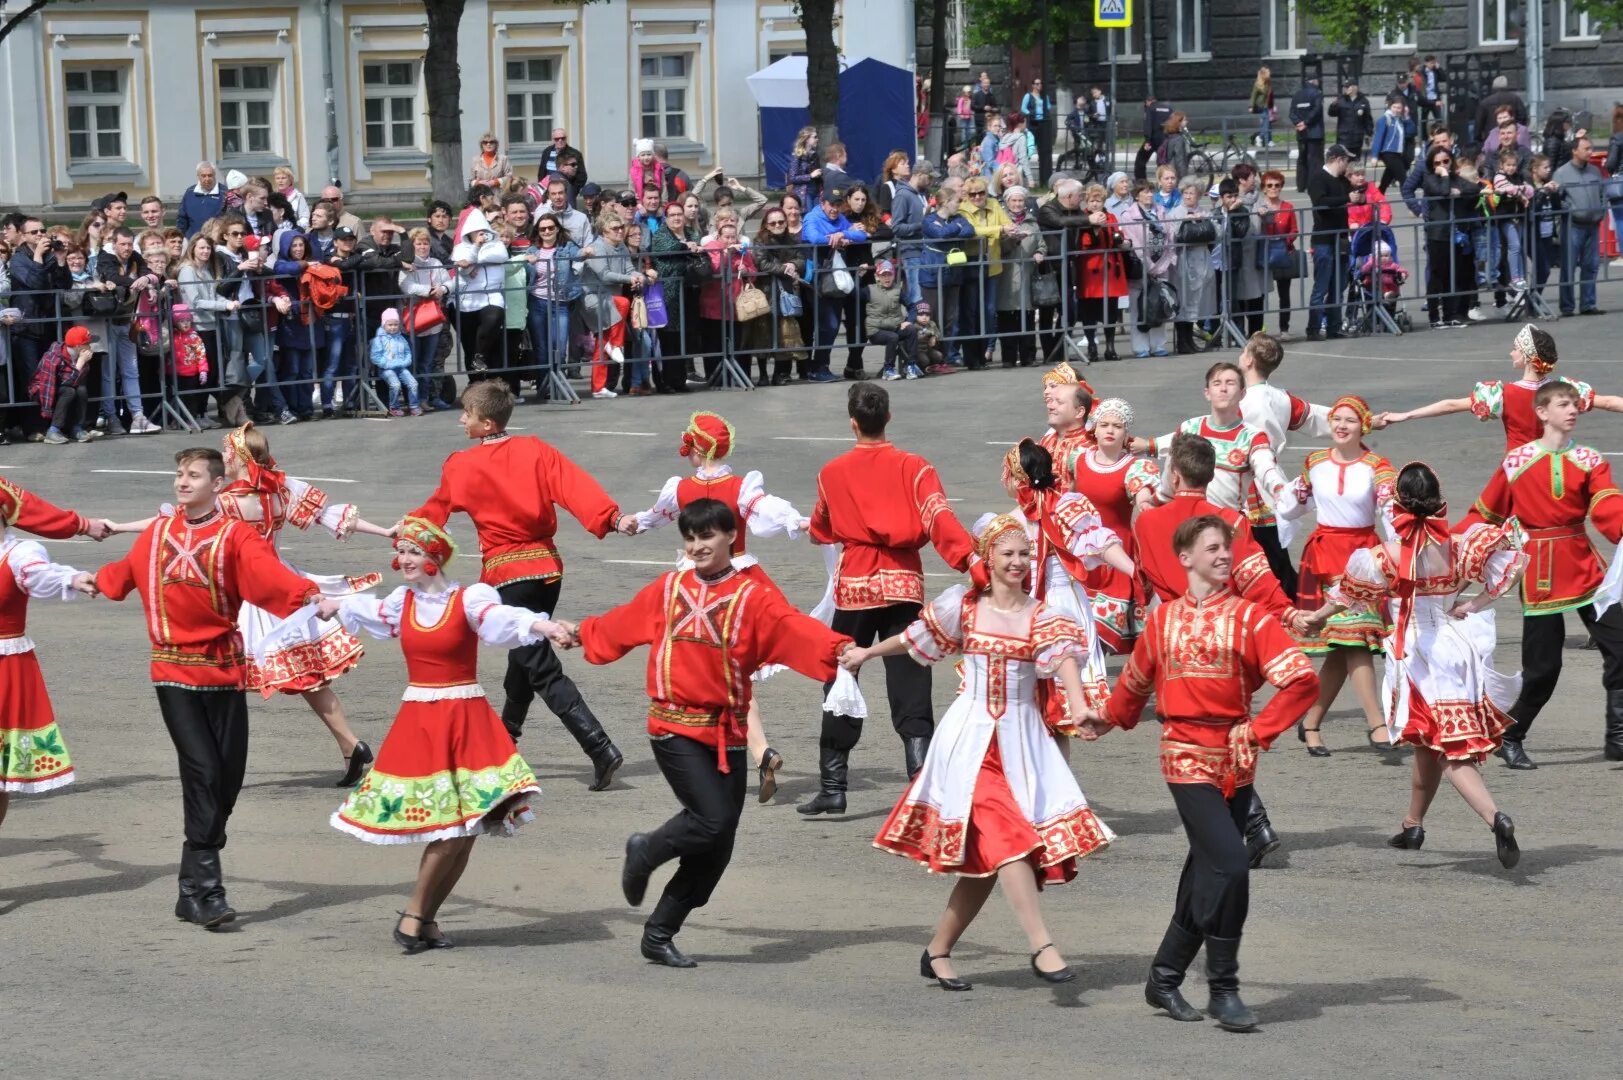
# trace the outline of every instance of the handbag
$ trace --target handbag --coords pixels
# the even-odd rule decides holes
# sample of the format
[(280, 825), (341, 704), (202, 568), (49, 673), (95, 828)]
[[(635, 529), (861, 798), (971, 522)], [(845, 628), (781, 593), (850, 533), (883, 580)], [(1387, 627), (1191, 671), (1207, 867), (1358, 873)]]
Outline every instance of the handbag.
[(121, 305), (120, 297), (121, 289), (106, 290), (86, 290), (84, 306), (91, 316), (109, 317), (117, 314)]
[(1609, 204), (1623, 203), (1623, 173), (1608, 178), (1604, 187), (1604, 195)]
[(1185, 219), (1179, 229), (1179, 242), (1185, 245), (1210, 245), (1216, 241), (1217, 235), (1215, 223), (1207, 217), (1198, 219)]
[(664, 328), (670, 324), (663, 283), (655, 281), (644, 287), (642, 294), (647, 322), (645, 328), (658, 329)]
[(1153, 280), (1147, 283), (1141, 294), (1139, 318), (1139, 327), (1146, 330), (1161, 325), (1172, 318), (1177, 308), (1177, 294), (1167, 281)]
[(846, 268), (846, 264), (841, 253), (837, 251), (832, 256), (827, 271), (819, 282), (819, 295), (833, 299), (840, 299), (851, 294), (855, 288), (855, 278)]
[(245, 333), (254, 334), (264, 333), (266, 324), (264, 309), (257, 307), (242, 307), (236, 312)]
[(421, 301), (413, 305), (409, 313), (405, 328), (408, 334), (420, 336), (443, 325), (446, 321), (445, 312), (439, 303), (431, 299)]
[(646, 300), (643, 295), (639, 294), (633, 297), (630, 310), (631, 324), (634, 330), (642, 331), (649, 329), (649, 314)]
[(736, 320), (740, 322), (748, 322), (769, 314), (771, 307), (764, 292), (752, 283), (746, 283), (740, 290), (734, 304)]
[(803, 314), (804, 308), (803, 302), (794, 284), (780, 284), (778, 291), (778, 311), (781, 316), (791, 319), (797, 319)]
[(1034, 276), (1031, 287), (1031, 305), (1037, 308), (1053, 308), (1059, 306), (1061, 297), (1060, 283), (1056, 274), (1039, 274)]
[(1126, 279), (1130, 281), (1142, 280), (1144, 276), (1144, 265), (1142, 260), (1130, 246), (1125, 244), (1116, 252), (1121, 258)]

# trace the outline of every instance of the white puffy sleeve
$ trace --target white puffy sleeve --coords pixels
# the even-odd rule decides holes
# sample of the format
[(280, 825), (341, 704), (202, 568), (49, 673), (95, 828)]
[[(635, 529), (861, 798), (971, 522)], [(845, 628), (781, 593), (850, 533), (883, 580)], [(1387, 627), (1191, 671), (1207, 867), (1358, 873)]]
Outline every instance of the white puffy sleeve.
[(799, 538), (806, 518), (786, 500), (766, 493), (762, 474), (758, 471), (750, 471), (743, 478), (739, 499), (740, 510), (751, 535), (758, 537), (785, 536), (791, 540)]
[(1252, 446), (1250, 460), (1258, 491), (1264, 502), (1272, 509), (1276, 506), (1289, 483), (1279, 466), (1273, 450), (1268, 444)]
[(534, 644), (542, 638), (533, 632), (534, 624), (539, 620), (550, 619), (550, 614), (502, 604), (494, 587), (480, 583), (464, 587), (463, 608), (470, 627), (475, 630), (482, 642), (488, 645), (512, 648)]
[(33, 598), (72, 600), (82, 595), (72, 588), (72, 581), (79, 571), (69, 566), (52, 562), (41, 544), (31, 540), (23, 540), (12, 546), (9, 565), (17, 586)]
[(1083, 559), (1085, 567), (1091, 570), (1103, 564), (1099, 556), (1110, 547), (1121, 543), (1121, 539), (1115, 531), (1103, 525), (1102, 519), (1093, 503), (1080, 493), (1071, 492), (1061, 497), (1052, 512), (1055, 521), (1063, 530), (1068, 550), (1076, 557)]
[(1354, 552), (1349, 561), (1344, 575), (1327, 593), (1329, 599), (1351, 610), (1377, 611), (1390, 595), (1390, 581), (1380, 564), (1380, 548), (1364, 548)]
[(302, 530), (307, 530), (316, 525), (329, 529), (338, 540), (346, 539), (353, 533), (358, 517), (358, 508), (352, 503), (331, 503), (325, 491), (289, 476), (285, 482), (286, 515), (288, 523)]
[(1314, 496), (1310, 470), (1311, 465), (1305, 465), (1301, 474), (1284, 489), (1274, 507), (1277, 516), (1285, 520), (1295, 521), (1305, 515), (1314, 505)]
[(664, 484), (653, 506), (645, 511), (638, 512), (634, 516), (640, 531), (649, 531), (677, 521), (680, 510), (677, 500), (677, 492), (681, 477), (671, 477)]
[(336, 616), (345, 629), (354, 634), (365, 633), (380, 639), (399, 637), (408, 587), (400, 586), (383, 599), (367, 594), (359, 594), (343, 597)]
[(909, 655), (919, 664), (932, 665), (962, 650), (962, 609), (967, 591), (967, 585), (955, 585), (946, 590), (921, 612), (921, 616), (902, 632)]
[(1529, 556), (1524, 552), (1525, 536), (1518, 521), (1513, 518), (1501, 525), (1475, 524), (1453, 540), (1453, 556), (1462, 569), (1464, 577), (1481, 583), (1488, 594), (1495, 598), (1501, 597), (1517, 584), (1528, 564)]

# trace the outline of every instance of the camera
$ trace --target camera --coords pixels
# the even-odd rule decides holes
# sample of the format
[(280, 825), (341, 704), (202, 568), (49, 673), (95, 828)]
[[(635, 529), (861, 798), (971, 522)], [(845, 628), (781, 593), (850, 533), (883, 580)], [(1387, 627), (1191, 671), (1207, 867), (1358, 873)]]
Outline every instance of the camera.
[(720, 186), (726, 186), (728, 182), (727, 176), (723, 173), (718, 173), (715, 179), (716, 184)]
[(65, 247), (65, 242), (58, 237), (52, 237), (48, 243), (48, 250), (55, 252), (63, 251)]

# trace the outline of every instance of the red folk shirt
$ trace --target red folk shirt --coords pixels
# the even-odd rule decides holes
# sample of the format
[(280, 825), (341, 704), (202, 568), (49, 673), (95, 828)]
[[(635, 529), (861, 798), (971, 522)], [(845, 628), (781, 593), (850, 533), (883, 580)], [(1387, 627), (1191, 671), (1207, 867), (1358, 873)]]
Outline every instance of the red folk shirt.
[(727, 773), (726, 750), (746, 744), (745, 719), (752, 695), (751, 675), (762, 666), (779, 663), (821, 682), (835, 678), (837, 653), (851, 640), (795, 609), (778, 591), (735, 569), (709, 582), (690, 569), (668, 572), (644, 587), (631, 601), (600, 616), (587, 617), (579, 624), (579, 635), (588, 663), (609, 664), (641, 645), (651, 645), (645, 686), (650, 700), (647, 728), (652, 739), (682, 736), (716, 748), (720, 770)]
[(1268, 564), (1266, 554), (1252, 534), (1249, 523), (1238, 511), (1212, 504), (1205, 499), (1204, 491), (1183, 490), (1176, 493), (1170, 503), (1142, 511), (1132, 527), (1137, 553), (1137, 564), (1146, 581), (1164, 603), (1185, 595), (1188, 588), (1187, 572), (1178, 559), (1172, 545), (1173, 534), (1184, 521), (1203, 515), (1215, 515), (1227, 522), (1234, 530), (1230, 586), (1237, 594), (1261, 606), (1264, 611), (1279, 617), (1294, 609)]
[(1074, 490), (1077, 464), (1082, 455), (1096, 445), (1093, 434), (1080, 425), (1075, 429), (1069, 432), (1059, 432), (1051, 429), (1043, 435), (1039, 441), (1042, 446), (1050, 452), (1055, 473), (1059, 481), (1058, 489), (1061, 494)]
[(48, 539), (65, 539), (84, 534), (88, 529), (88, 520), (75, 512), (60, 508), (0, 477), (0, 526), (17, 528)]
[(552, 446), (538, 438), (503, 435), (450, 455), (444, 464), (439, 487), (414, 514), (443, 527), (452, 512), (465, 512), (475, 523), (483, 560), (481, 581), (494, 587), (525, 580), (556, 581), (562, 577), (562, 560), (553, 542), (558, 524), (555, 506), (561, 505), (599, 540), (614, 530), (621, 513), (617, 505), (590, 475)]
[(241, 689), (246, 686), (247, 670), (237, 617), (244, 600), (284, 618), (320, 595), (318, 585), (286, 568), (273, 549), (251, 526), (218, 513), (203, 524), (194, 526), (181, 517), (161, 517), (142, 532), (125, 558), (102, 567), (95, 577), (98, 589), (112, 600), (123, 600), (133, 589), (140, 592), (151, 643), (151, 676), (153, 683), (195, 689)]
[(874, 609), (900, 603), (924, 603), (924, 584), (919, 549), (929, 542), (952, 568), (963, 573), (970, 565), (975, 543), (951, 510), (933, 466), (921, 456), (901, 451), (888, 442), (862, 443), (825, 465), (817, 477), (818, 497), (811, 519), (810, 534), (816, 544), (843, 544), (835, 584), (835, 607), (846, 610)]
[[(1259, 606), (1225, 590), (1202, 599), (1186, 594), (1154, 609), (1107, 704), (1103, 719), (1126, 730), (1135, 726), (1152, 692), (1156, 699), (1156, 711), (1164, 720), (1161, 736), (1161, 771), (1167, 783), (1210, 783), (1223, 789), (1226, 796), (1253, 781), (1257, 747), (1265, 748), (1300, 717), (1318, 696), (1318, 679), (1309, 661), (1278, 622)], [(1272, 701), (1252, 720), (1250, 713), (1252, 695), (1265, 681), (1277, 689)]]
[(1542, 436), (1543, 426), (1535, 414), (1534, 399), (1538, 390), (1547, 383), (1557, 381), (1565, 382), (1578, 390), (1580, 412), (1586, 412), (1593, 408), (1596, 393), (1590, 384), (1551, 374), (1541, 379), (1506, 382), (1495, 380), (1476, 383), (1469, 400), (1471, 411), (1480, 421), (1501, 420), (1505, 432), (1507, 453), (1530, 442), (1536, 441)]
[(1525, 531), (1529, 564), (1522, 581), (1524, 615), (1555, 614), (1588, 605), (1605, 576), (1606, 564), (1590, 542), (1585, 520), (1592, 519), (1595, 529), (1615, 544), (1623, 532), (1623, 498), (1601, 453), (1572, 443), (1555, 453), (1538, 442), (1530, 442), (1508, 453), (1473, 507), (1474, 513), (1495, 526), (1515, 516)]

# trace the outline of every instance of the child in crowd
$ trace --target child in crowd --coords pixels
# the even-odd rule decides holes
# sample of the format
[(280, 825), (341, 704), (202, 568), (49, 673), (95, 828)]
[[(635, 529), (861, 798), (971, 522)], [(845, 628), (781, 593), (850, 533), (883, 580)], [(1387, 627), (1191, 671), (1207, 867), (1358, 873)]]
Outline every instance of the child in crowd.
[(928, 374), (949, 374), (956, 370), (946, 363), (944, 352), (940, 346), (939, 333), (933, 318), (932, 306), (927, 302), (920, 302), (915, 307), (914, 321), (918, 329), (917, 356), (918, 363)]
[(204, 342), (194, 327), (190, 306), (176, 303), (171, 310), (171, 368), (175, 377), (178, 399), (192, 417), (192, 430), (200, 431), (217, 427), (217, 422), (207, 416), (207, 390), (210, 372), (209, 359)]
[(904, 378), (917, 379), (922, 374), (917, 365), (918, 327), (909, 318), (901, 286), (897, 282), (895, 264), (887, 259), (880, 259), (876, 265), (875, 279), (868, 287), (867, 303), (864, 308), (865, 330), (869, 341), (884, 348), (884, 360), (881, 378), (888, 381)]
[[(1492, 220), (1498, 246), (1504, 253), (1512, 289), (1519, 292), (1527, 286), (1523, 252), (1522, 227), (1535, 190), (1524, 177), (1518, 152), (1514, 146), (1501, 148), (1498, 157), (1498, 168), (1492, 182), (1497, 204)], [(1496, 273), (1497, 265), (1489, 269)]]
[(1382, 241), (1374, 245), (1371, 254), (1362, 261), (1357, 270), (1359, 282), (1367, 289), (1370, 295), (1394, 304), (1401, 296), (1401, 287), (1408, 277), (1407, 271), (1398, 263), (1396, 254), (1389, 243)]
[(407, 413), (400, 408), (401, 385), (405, 385), (410, 415), (421, 416), (422, 410), (418, 402), (418, 384), (412, 371), (413, 359), (411, 344), (402, 332), (402, 325), (398, 309), (388, 308), (383, 312), (380, 326), (371, 344), (370, 359), (389, 388), (389, 414), (394, 417), (402, 417)]
[(86, 431), (82, 425), (86, 407), (87, 391), (83, 384), (84, 373), (92, 358), (94, 338), (86, 328), (76, 326), (68, 329), (60, 343), (53, 344), (41, 361), (29, 386), (29, 393), (39, 406), (41, 416), (50, 423), (43, 442), (55, 445), (67, 444), (70, 435), (77, 442), (87, 442), (102, 435), (99, 430)]
[[(1491, 181), (1484, 181), (1474, 165), (1468, 161), (1462, 161), (1458, 167), (1458, 175), (1462, 190), (1468, 194), (1473, 187), (1480, 190), (1476, 203), (1476, 214), (1460, 223), (1460, 228), (1468, 235), (1476, 266), (1476, 282), (1478, 287), (1490, 284), (1492, 275), (1489, 260), (1488, 222), (1497, 204), (1497, 199)], [(1471, 307), (1474, 311), (1477, 306), (1473, 299)]]
[(1541, 291), (1550, 274), (1560, 263), (1563, 221), (1568, 198), (1565, 192), (1552, 178), (1551, 160), (1543, 155), (1535, 155), (1528, 166), (1529, 176), (1533, 190), (1531, 201), (1532, 221), (1531, 241), (1534, 260), (1534, 280)]

